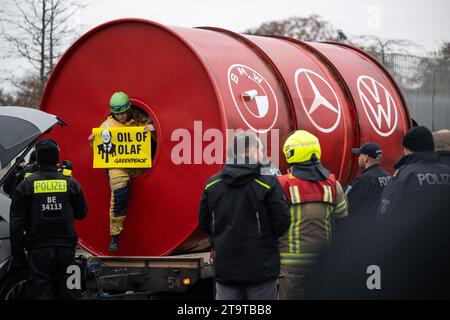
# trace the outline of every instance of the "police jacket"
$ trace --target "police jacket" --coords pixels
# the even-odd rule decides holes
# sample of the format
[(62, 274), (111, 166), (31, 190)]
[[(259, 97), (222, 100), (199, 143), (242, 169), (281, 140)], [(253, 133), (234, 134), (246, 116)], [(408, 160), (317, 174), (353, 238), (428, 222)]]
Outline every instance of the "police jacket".
[(438, 158), (440, 161), (441, 162), (449, 166), (450, 166), (450, 151), (437, 151), (436, 154)]
[(18, 186), (12, 200), (10, 225), (11, 243), (13, 255), (17, 254), (22, 255), (24, 247), (28, 249), (40, 247), (67, 247), (74, 248), (77, 243), (77, 237), (74, 226), (74, 219), (83, 219), (87, 213), (87, 206), (80, 185), (75, 179), (63, 175), (55, 168), (43, 168), (25, 179)]
[(362, 220), (366, 222), (374, 222), (376, 219), (377, 210), (379, 206), (381, 195), (390, 178), (389, 174), (383, 170), (379, 164), (376, 164), (366, 169), (356, 178), (349, 184), (345, 192), (347, 196), (349, 209), (349, 217), (352, 219)]
[(278, 243), (278, 238), (288, 230), (290, 222), (288, 202), (276, 178), (271, 175), (260, 175), (261, 165), (243, 164), (227, 164), (222, 171), (207, 180), (202, 197), (199, 210), (199, 224), (208, 233), (214, 252), (214, 262), (217, 281), (230, 284), (237, 283), (254, 283), (274, 280), (278, 277), (280, 270), (280, 257)]
[(450, 282), (450, 257), (449, 253), (450, 241), (449, 227), (450, 223), (450, 168), (440, 163), (433, 152), (420, 152), (403, 157), (396, 166), (398, 170), (385, 188), (382, 197), (384, 204), (384, 217), (376, 223), (359, 228), (359, 224), (352, 224), (331, 246), (320, 258), (308, 280), (306, 299), (450, 299), (450, 292), (447, 286)]
[(380, 218), (386, 217), (393, 214), (405, 214), (409, 215), (414, 213), (423, 214), (433, 206), (436, 206), (450, 195), (450, 167), (442, 163), (437, 157), (435, 152), (416, 152), (409, 155), (405, 156), (394, 166), (397, 170), (390, 182), (383, 191), (381, 202), (378, 212)]

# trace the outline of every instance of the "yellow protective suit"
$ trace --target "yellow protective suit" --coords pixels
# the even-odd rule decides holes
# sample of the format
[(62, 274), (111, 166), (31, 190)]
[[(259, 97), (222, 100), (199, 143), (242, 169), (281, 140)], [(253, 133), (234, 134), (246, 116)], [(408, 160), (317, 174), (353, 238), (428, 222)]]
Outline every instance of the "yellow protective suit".
[[(110, 216), (110, 232), (111, 236), (119, 235), (123, 229), (123, 224), (127, 214), (128, 201), (131, 177), (137, 174), (135, 169), (119, 168), (107, 169), (107, 172), (111, 191), (110, 208), (109, 212)], [(101, 127), (105, 128), (112, 127), (120, 127), (135, 126), (138, 124), (132, 119), (123, 124), (116, 120), (111, 115), (102, 123)]]

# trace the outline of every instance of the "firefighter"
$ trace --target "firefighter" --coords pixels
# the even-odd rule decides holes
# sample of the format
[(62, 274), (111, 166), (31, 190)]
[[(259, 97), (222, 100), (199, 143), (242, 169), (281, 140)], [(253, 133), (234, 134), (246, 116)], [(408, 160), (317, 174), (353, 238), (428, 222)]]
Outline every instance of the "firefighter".
[[(116, 252), (120, 251), (119, 242), (119, 237), (123, 229), (123, 224), (127, 214), (128, 200), (129, 196), (130, 182), (132, 177), (137, 175), (139, 171), (127, 168), (112, 168), (107, 170), (111, 190), (110, 209), (110, 229), (111, 241), (109, 245), (109, 251)], [(131, 102), (127, 94), (120, 92), (115, 92), (110, 99), (110, 107), (111, 115), (99, 126), (103, 128), (137, 126), (140, 124), (132, 118), (131, 107)], [(155, 129), (153, 125), (147, 124), (143, 131), (154, 131)], [(92, 147), (94, 136), (91, 134), (88, 139)]]
[[(57, 167), (59, 152), (57, 143), (51, 139), (45, 139), (36, 144), (38, 171), (25, 179), (19, 184), (14, 194), (11, 206), (11, 221), (10, 228), (13, 262), (16, 267), (22, 267), (26, 265), (27, 261), (32, 280), (32, 294), (34, 299), (67, 299), (71, 297), (66, 284), (66, 276), (67, 268), (73, 263), (77, 241), (77, 237), (74, 226), (74, 219), (83, 219), (87, 213), (87, 207), (81, 187), (77, 181), (58, 172)], [(28, 250), (28, 260), (25, 255), (24, 249)]]
[(280, 240), (281, 264), (281, 272), (279, 298), (283, 299), (303, 299), (305, 282), (316, 256), (326, 244), (330, 241), (333, 217), (347, 217), (347, 202), (342, 188), (336, 177), (320, 164), (321, 148), (318, 139), (308, 131), (298, 130), (289, 135), (283, 147), (283, 151), (287, 161), (291, 166), (289, 173), (278, 178), (289, 202), (291, 220), (289, 229)]

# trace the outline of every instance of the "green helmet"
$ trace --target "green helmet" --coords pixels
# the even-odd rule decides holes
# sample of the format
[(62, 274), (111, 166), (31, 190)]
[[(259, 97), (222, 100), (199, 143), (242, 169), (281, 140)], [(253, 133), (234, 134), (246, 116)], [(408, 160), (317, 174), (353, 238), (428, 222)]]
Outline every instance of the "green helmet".
[(110, 106), (111, 112), (116, 114), (125, 112), (129, 110), (131, 105), (128, 95), (122, 92), (115, 92), (111, 97), (110, 102)]

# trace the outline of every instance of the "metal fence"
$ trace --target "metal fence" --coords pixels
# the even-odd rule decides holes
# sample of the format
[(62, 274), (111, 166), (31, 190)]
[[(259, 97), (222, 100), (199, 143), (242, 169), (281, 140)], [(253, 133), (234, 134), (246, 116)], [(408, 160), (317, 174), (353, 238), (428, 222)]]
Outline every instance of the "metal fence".
[(418, 123), (426, 126), (434, 131), (441, 129), (450, 129), (450, 60), (420, 57), (408, 55), (396, 54), (385, 54), (384, 57), (380, 54), (375, 54), (376, 58), (384, 64), (397, 81), (406, 97), (411, 114), (414, 120)]

